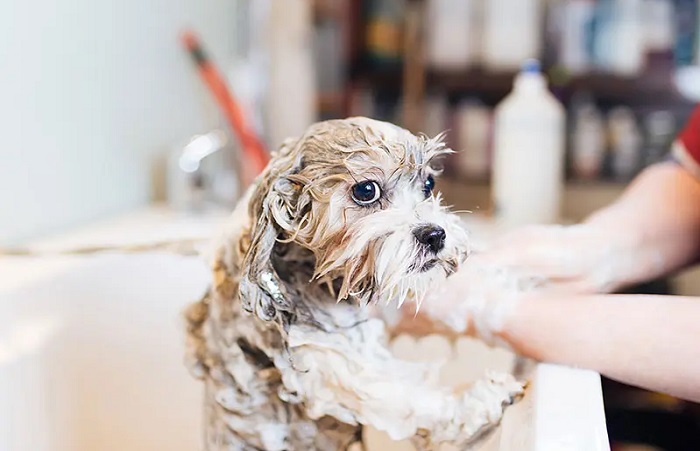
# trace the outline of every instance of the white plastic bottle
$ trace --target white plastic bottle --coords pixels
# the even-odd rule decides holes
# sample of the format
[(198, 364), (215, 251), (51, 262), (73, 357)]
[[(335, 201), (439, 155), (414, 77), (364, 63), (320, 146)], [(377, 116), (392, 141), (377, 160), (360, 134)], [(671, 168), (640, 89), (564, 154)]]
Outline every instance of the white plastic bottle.
[(548, 90), (545, 77), (541, 74), (539, 62), (528, 59), (515, 79), (513, 91), (497, 106), (495, 113), (494, 158), (492, 174), (492, 192), (497, 219), (506, 226), (540, 223), (554, 223), (560, 221), (560, 203), (564, 180), (565, 122), (565, 109)]
[(480, 31), (476, 28), (481, 22), (478, 17), (480, 0), (427, 0), (427, 60), (432, 68), (446, 70), (455, 70), (464, 69), (475, 63), (478, 55)]
[(543, 27), (544, 3), (540, 0), (486, 0), (483, 4), (483, 17), (482, 58), (484, 66), (488, 69), (494, 71), (506, 71), (517, 70), (519, 65), (528, 58), (539, 58), (542, 51), (542, 31)]

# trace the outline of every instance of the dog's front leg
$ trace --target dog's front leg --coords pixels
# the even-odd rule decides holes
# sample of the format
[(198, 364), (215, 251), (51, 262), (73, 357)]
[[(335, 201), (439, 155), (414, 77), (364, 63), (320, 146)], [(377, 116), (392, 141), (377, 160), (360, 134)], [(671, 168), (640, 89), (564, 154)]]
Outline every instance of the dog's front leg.
[(352, 327), (330, 333), (304, 326), (291, 326), (288, 337), (290, 353), (285, 360), (282, 356), (274, 362), (281, 371), (284, 388), (289, 395), (303, 402), (309, 416), (316, 419), (328, 414), (345, 423), (369, 425), (388, 434), (393, 440), (402, 440), (421, 434), (427, 437), (426, 443), (450, 442), (465, 445), (499, 422), (505, 408), (524, 388), (509, 375), (497, 375), (477, 382), (466, 393), (458, 394), (437, 385), (437, 368), (433, 365), (399, 360), (393, 357), (387, 348), (383, 323), (375, 318)]

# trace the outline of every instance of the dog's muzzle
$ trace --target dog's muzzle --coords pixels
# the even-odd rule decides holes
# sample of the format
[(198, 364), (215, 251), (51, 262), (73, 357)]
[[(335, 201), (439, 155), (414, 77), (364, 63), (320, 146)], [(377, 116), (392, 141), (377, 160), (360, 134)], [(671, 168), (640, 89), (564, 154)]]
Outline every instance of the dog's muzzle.
[(446, 232), (442, 227), (432, 224), (421, 226), (415, 229), (413, 233), (417, 241), (427, 250), (434, 254), (436, 254), (444, 248), (446, 236)]

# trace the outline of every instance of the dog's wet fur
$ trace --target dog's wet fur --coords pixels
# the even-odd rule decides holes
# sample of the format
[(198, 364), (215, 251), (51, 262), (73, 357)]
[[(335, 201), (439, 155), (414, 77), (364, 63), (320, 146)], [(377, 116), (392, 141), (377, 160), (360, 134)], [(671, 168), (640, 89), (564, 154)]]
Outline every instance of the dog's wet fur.
[[(463, 447), (499, 422), (504, 409), (523, 389), (510, 375), (493, 375), (477, 382), (467, 393), (456, 393), (439, 386), (431, 365), (398, 360), (389, 353), (387, 326), (381, 316), (381, 307), (397, 308), (406, 301), (419, 304), (428, 291), (456, 271), (468, 256), (468, 236), (459, 218), (440, 205), (440, 196), (430, 190), (432, 178), (439, 175), (438, 158), (450, 152), (441, 139), (416, 136), (397, 126), (363, 117), (314, 123), (302, 137), (287, 140), (237, 206), (214, 253), (212, 289), (188, 310), (188, 365), (194, 375), (203, 380), (206, 388), (206, 449), (210, 451), (237, 450), (341, 450), (362, 439), (362, 427), (368, 425), (387, 432), (394, 439), (412, 438), (419, 449), (431, 449), (444, 441)], [(369, 202), (357, 198), (355, 187), (362, 183), (365, 191), (378, 197)], [(428, 227), (440, 236), (426, 238), (416, 231)]]

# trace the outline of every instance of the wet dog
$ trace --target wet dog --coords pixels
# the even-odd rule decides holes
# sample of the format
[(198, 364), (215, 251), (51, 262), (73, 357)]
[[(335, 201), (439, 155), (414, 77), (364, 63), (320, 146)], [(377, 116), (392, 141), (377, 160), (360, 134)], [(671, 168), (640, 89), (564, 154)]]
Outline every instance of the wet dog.
[(495, 375), (476, 382), (468, 391), (459, 394), (437, 385), (437, 376), (430, 365), (399, 360), (388, 351), (388, 331), (379, 307), (388, 305), (395, 309), (406, 301), (420, 303), (427, 293), (457, 270), (468, 256), (468, 237), (459, 218), (442, 206), (434, 188), (440, 157), (450, 152), (441, 139), (416, 136), (398, 126), (365, 118), (326, 121), (311, 126), (303, 136), (285, 142), (234, 211), (213, 258), (213, 286), (203, 299), (188, 308), (188, 363), (194, 375), (203, 380), (206, 388), (206, 446), (209, 451), (238, 450), (340, 450), (362, 440), (362, 426), (370, 425), (397, 440), (412, 438), (417, 447), (427, 449), (445, 442), (464, 446), (498, 423), (506, 406), (523, 390), (510, 375)]

